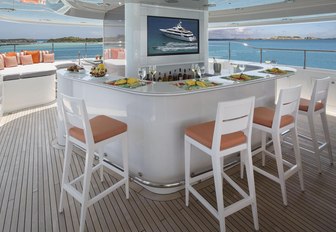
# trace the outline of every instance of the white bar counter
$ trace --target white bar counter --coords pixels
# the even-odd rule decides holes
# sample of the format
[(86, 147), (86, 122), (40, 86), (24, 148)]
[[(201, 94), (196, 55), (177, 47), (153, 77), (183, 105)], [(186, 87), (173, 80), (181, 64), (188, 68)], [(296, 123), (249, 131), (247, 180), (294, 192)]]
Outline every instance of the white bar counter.
[[(191, 125), (215, 119), (218, 102), (238, 99), (250, 96), (256, 96), (256, 106), (272, 106), (274, 102), (276, 89), (276, 79), (280, 77), (259, 72), (262, 68), (258, 70), (245, 72), (246, 74), (263, 76), (265, 78), (238, 83), (223, 79), (219, 76), (208, 78), (212, 81), (223, 83), (218, 86), (195, 90), (185, 90), (177, 87), (171, 82), (157, 82), (133, 89), (129, 89), (105, 84), (105, 81), (118, 79), (118, 77), (110, 77), (96, 78), (84, 73), (71, 73), (65, 70), (59, 70), (57, 74), (58, 78), (58, 92), (85, 99), (90, 116), (104, 114), (122, 121), (128, 124), (129, 140), (129, 161), (131, 176), (138, 178), (148, 184), (147, 189), (159, 193), (168, 193), (178, 190), (178, 184), (184, 180), (184, 128)], [(200, 172), (209, 168), (211, 163), (207, 155), (193, 149), (192, 153), (197, 153), (192, 164), (192, 172)], [(106, 147), (107, 159), (113, 163), (120, 164), (121, 151), (120, 144), (111, 144)], [(61, 117), (58, 126), (58, 143), (64, 145), (64, 131)], [(289, 70), (295, 70), (285, 67), (280, 67)], [(166, 188), (170, 186), (177, 188)]]

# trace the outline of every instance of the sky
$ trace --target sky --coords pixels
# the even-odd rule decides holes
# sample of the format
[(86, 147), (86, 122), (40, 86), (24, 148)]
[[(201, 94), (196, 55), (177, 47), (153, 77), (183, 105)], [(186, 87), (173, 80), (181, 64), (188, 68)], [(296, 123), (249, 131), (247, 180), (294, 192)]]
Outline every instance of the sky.
[(243, 27), (222, 29), (218, 30), (211, 30), (209, 33), (209, 38), (214, 39), (236, 39), (259, 38), (269, 38), (273, 36), (296, 36), (305, 37), (328, 38), (336, 38), (336, 21), (331, 21), (329, 22), (300, 23), (292, 24), (275, 25), (263, 26)]
[[(332, 21), (330, 22), (304, 23), (296, 24), (289, 24), (265, 26), (244, 27), (215, 30), (211, 30), (209, 33), (209, 38), (214, 39), (227, 39), (266, 38), (274, 36), (291, 36), (327, 38), (336, 38), (336, 21)], [(0, 21), (0, 32), (5, 29), (6, 33), (0, 33), (0, 39), (13, 39), (17, 38), (38, 39), (44, 39), (57, 38), (69, 36), (73, 36), (87, 38), (95, 38), (102, 37), (102, 27), (92, 26), (93, 27), (59, 25), (39, 24), (31, 24)]]

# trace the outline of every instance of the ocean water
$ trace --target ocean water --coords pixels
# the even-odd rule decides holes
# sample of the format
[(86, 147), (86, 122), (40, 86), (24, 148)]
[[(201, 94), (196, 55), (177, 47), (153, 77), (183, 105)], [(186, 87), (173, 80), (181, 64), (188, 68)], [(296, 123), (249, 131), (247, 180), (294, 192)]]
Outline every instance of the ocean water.
[[(103, 43), (86, 43), (88, 44), (82, 43), (54, 43), (54, 45), (52, 43), (46, 43), (38, 42), (40, 43), (25, 45), (16, 45), (16, 51), (18, 52), (22, 50), (45, 50), (52, 51), (53, 47), (54, 46), (55, 59), (60, 60), (72, 60), (78, 58), (79, 52), (81, 57), (93, 57), (103, 54)], [(0, 53), (10, 52), (14, 50), (13, 45), (6, 46), (0, 46)]]
[[(209, 41), (209, 57), (213, 57), (227, 59), (229, 58), (229, 45), (231, 48), (231, 60), (239, 60), (259, 62), (260, 60), (260, 48), (269, 48), (315, 50), (332, 50), (336, 51), (336, 38), (331, 40), (239, 40), (231, 41), (223, 40)], [(273, 60), (280, 64), (299, 66), (303, 67), (304, 63), (304, 51), (279, 51), (263, 50), (262, 55), (262, 61), (271, 61)], [(306, 67), (312, 67), (330, 69), (336, 69), (336, 52), (306, 52)], [(241, 43), (245, 43), (256, 48), (245, 46)]]
[[(331, 40), (239, 40), (231, 41), (223, 40), (209, 41), (209, 57), (228, 59), (229, 55), (229, 42), (231, 49), (231, 60), (241, 60), (259, 62), (260, 60), (260, 50), (242, 45), (242, 43), (246, 43), (257, 48), (274, 48), (297, 49), (324, 50), (332, 50), (336, 51), (336, 39)], [(78, 53), (80, 52), (81, 57), (94, 57), (99, 54), (103, 53), (103, 43), (87, 43), (87, 47), (84, 43), (55, 43), (54, 46), (55, 58), (58, 60), (72, 60), (78, 58)], [(262, 54), (263, 62), (267, 60), (274, 60), (279, 64), (299, 66), (303, 67), (304, 57), (304, 53), (301, 51), (272, 51), (264, 50)], [(307, 67), (312, 67), (330, 69), (336, 70), (336, 52), (307, 52)], [(52, 50), (52, 43), (35, 43), (37, 44), (25, 45), (16, 45), (16, 51), (27, 50)], [(13, 51), (13, 46), (0, 46), (0, 53)]]

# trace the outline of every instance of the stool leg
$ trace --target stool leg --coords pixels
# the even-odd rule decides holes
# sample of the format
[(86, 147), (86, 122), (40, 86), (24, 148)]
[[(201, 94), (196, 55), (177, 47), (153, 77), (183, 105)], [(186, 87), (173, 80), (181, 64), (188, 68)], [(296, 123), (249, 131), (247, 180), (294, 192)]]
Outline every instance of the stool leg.
[(330, 136), (327, 120), (326, 113), (325, 111), (320, 114), (323, 127), (325, 138), (327, 145), (329, 155), (330, 163), (331, 164), (333, 164), (333, 158), (331, 145)]
[(317, 139), (315, 131), (314, 122), (314, 118), (313, 113), (312, 113), (308, 115), (308, 121), (310, 129), (311, 135), (314, 151), (317, 164), (318, 172), (321, 173), (321, 165), (319, 152), (319, 148)]
[(243, 179), (244, 177), (244, 165), (245, 167), (244, 161), (245, 163), (244, 158), (242, 152), (240, 152), (240, 178)]
[(221, 166), (222, 166), (220, 161), (221, 159), (215, 154), (213, 154), (212, 157), (212, 162), (214, 179), (216, 195), (217, 204), (218, 214), (220, 225), (220, 230), (221, 232), (225, 232), (225, 227), (224, 208), (223, 189), (222, 181), (223, 183), (222, 177), (222, 173)]
[(65, 189), (64, 191), (64, 186), (67, 182), (68, 184), (68, 178), (70, 166), (72, 156), (72, 152), (73, 144), (69, 141), (67, 139), (64, 155), (64, 161), (63, 170), (62, 181), (60, 199), (59, 208), (59, 212), (63, 212), (64, 195)]
[(98, 152), (99, 154), (99, 165), (101, 165), (100, 172), (100, 179), (102, 183), (104, 181), (103, 170), (103, 165), (104, 149), (101, 147), (100, 147)]
[(187, 141), (185, 139), (185, 145), (184, 143), (185, 151), (185, 201), (187, 207), (189, 204), (189, 195), (190, 177), (190, 160), (191, 144)]
[(244, 160), (244, 162), (246, 167), (247, 183), (248, 181), (249, 194), (252, 200), (252, 203), (251, 203), (253, 218), (255, 230), (259, 230), (258, 216), (257, 209), (256, 197), (255, 186), (254, 175), (253, 168), (253, 164), (251, 151), (250, 149), (240, 152), (245, 154), (243, 154), (245, 162)]
[(291, 129), (292, 138), (294, 150), (296, 161), (296, 162), (298, 169), (298, 173), (300, 182), (301, 190), (304, 191), (303, 173), (302, 168), (302, 162), (301, 155), (299, 147), (298, 137), (297, 128), (295, 127)]
[(262, 158), (262, 166), (265, 166), (265, 152), (264, 152), (266, 149), (266, 140), (267, 136), (266, 138), (267, 133), (265, 131), (261, 131), (261, 142), (262, 154), (261, 152)]
[(125, 185), (125, 189), (126, 199), (129, 199), (129, 172), (128, 155), (128, 146), (127, 133), (123, 136), (122, 141), (122, 149), (123, 163), (124, 173), (124, 177), (126, 180)]
[(272, 133), (272, 137), (275, 155), (275, 157), (277, 165), (279, 180), (280, 185), (282, 194), (283, 200), (284, 205), (287, 206), (287, 198), (285, 181), (284, 174), (283, 162), (281, 150), (281, 146), (280, 142), (281, 142), (279, 133)]

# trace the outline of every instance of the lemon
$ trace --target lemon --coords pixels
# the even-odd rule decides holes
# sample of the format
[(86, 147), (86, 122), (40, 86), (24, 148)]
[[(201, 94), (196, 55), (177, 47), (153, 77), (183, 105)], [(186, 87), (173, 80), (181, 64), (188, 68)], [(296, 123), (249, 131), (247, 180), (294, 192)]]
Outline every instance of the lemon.
[(124, 79), (120, 79), (116, 81), (115, 84), (118, 85), (126, 84), (128, 82)]
[(190, 86), (191, 86), (195, 85), (196, 81), (194, 80), (186, 80), (185, 83)]
[(200, 87), (206, 87), (206, 84), (205, 83), (201, 81), (197, 81), (196, 84)]
[(128, 78), (127, 80), (127, 84), (131, 84), (130, 85), (134, 84), (138, 82), (138, 79), (136, 78)]
[(99, 69), (103, 69), (104, 70), (105, 69), (105, 65), (104, 64), (100, 64), (96, 67)]

